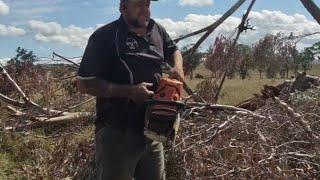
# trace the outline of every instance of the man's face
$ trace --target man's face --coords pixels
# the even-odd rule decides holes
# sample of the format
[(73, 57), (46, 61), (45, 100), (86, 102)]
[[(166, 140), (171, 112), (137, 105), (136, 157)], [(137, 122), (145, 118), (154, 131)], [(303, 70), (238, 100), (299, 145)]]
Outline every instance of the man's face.
[(124, 4), (125, 8), (122, 11), (122, 13), (126, 18), (129, 24), (137, 28), (147, 27), (150, 19), (150, 0), (129, 0)]

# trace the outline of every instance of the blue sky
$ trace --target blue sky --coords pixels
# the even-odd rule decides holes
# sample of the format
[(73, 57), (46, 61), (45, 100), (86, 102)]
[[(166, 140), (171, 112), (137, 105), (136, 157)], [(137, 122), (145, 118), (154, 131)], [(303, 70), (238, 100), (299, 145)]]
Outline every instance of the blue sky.
[[(0, 0), (0, 59), (13, 57), (18, 46), (24, 47), (35, 52), (40, 57), (50, 57), (53, 51), (69, 57), (81, 56), (88, 38), (93, 31), (100, 26), (114, 20), (119, 17), (118, 6), (119, 0), (93, 0), (89, 1), (83, 0)], [(257, 0), (252, 12), (250, 16), (251, 20), (251, 24), (255, 26), (257, 30), (253, 32), (249, 32), (241, 36), (240, 42), (251, 45), (268, 33), (274, 34), (278, 32), (282, 32), (287, 34), (293, 31), (296, 35), (315, 32), (320, 32), (320, 25), (313, 19), (302, 5), (299, 0)], [(178, 36), (201, 28), (215, 21), (229, 8), (238, 0), (160, 0), (157, 2), (152, 3), (152, 17), (164, 26), (173, 38)], [(251, 1), (247, 0), (247, 2), (223, 24), (217, 30), (201, 47), (204, 49), (213, 42), (214, 37), (220, 34), (231, 36), (234, 30), (237, 26), (243, 13)], [(298, 44), (299, 48), (307, 47), (320, 40), (320, 36), (316, 35), (305, 39)], [(194, 37), (180, 43), (180, 47), (186, 44), (194, 42), (197, 37)], [(319, 5), (320, 5), (320, 0), (313, 0)]]

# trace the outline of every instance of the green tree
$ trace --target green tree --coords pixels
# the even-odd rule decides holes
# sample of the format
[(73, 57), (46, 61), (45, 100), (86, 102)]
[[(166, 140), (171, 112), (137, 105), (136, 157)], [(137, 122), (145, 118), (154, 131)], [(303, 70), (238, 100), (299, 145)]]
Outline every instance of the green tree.
[(314, 45), (310, 48), (314, 56), (315, 59), (316, 57), (319, 61), (320, 57), (320, 41), (318, 42), (314, 44), (312, 44)]
[(249, 69), (252, 64), (251, 51), (251, 50), (250, 46), (242, 44), (237, 44), (235, 48), (235, 53), (236, 55), (234, 56), (236, 64), (237, 69), (239, 74), (241, 78), (241, 79), (245, 79), (248, 75), (249, 77)]
[(262, 72), (266, 72), (267, 79), (268, 78), (275, 78), (276, 76), (276, 72), (278, 71), (279, 67), (279, 63), (277, 62), (276, 51), (276, 43), (277, 37), (273, 35), (267, 35), (262, 39), (254, 46), (253, 53), (253, 59), (255, 68), (259, 71), (260, 75), (260, 78), (262, 78)]
[(29, 51), (23, 48), (19, 47), (16, 49), (16, 53), (17, 53), (15, 57), (9, 60), (11, 61), (7, 62), (10, 64), (15, 63), (13, 64), (24, 63), (30, 63), (32, 64), (39, 59), (38, 58), (36, 55), (34, 55), (33, 51)]
[(310, 69), (311, 68), (313, 60), (314, 60), (314, 53), (313, 53), (311, 48), (309, 47), (310, 48), (305, 48), (303, 52), (299, 53), (299, 61), (302, 68), (305, 73), (308, 69)]

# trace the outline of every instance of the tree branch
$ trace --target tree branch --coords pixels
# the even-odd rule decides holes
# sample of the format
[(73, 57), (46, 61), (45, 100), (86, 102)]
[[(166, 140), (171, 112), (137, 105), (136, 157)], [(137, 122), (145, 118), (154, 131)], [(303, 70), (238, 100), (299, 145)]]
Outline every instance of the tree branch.
[(235, 5), (220, 18), (217, 22), (223, 21), (219, 24), (218, 22), (216, 26), (211, 26), (206, 32), (195, 44), (192, 48), (187, 51), (183, 53), (183, 56), (189, 55), (193, 55), (194, 53), (199, 47), (202, 43), (215, 29), (219, 25), (234, 12), (247, 0), (239, 0)]
[(53, 51), (53, 55), (58, 57), (76, 66), (76, 67), (80, 67), (80, 65), (74, 62), (73, 61), (66, 58), (54, 52)]
[[(234, 49), (239, 38), (241, 33), (245, 30), (245, 24), (250, 12), (251, 11), (254, 4), (256, 0), (252, 0), (245, 14), (243, 15), (241, 23), (239, 24), (237, 34), (235, 39), (234, 39), (233, 43), (230, 48), (229, 52), (226, 53), (228, 53)], [(214, 102), (217, 102), (218, 100), (219, 95), (221, 91), (223, 85), (225, 81), (228, 69), (228, 65), (230, 64), (230, 60), (228, 60), (227, 64), (228, 64), (226, 69), (224, 73), (217, 92), (215, 95), (214, 100)]]
[(31, 106), (39, 108), (39, 105), (38, 105), (29, 99), (25, 93), (24, 93), (20, 87), (9, 74), (3, 67), (4, 66), (0, 65), (0, 72), (5, 75), (11, 84), (21, 95), (26, 104), (30, 105)]
[(320, 11), (319, 7), (315, 4), (313, 0), (300, 0), (301, 2), (308, 11), (318, 23), (319, 25), (320, 23)]
[(183, 36), (176, 39), (174, 41), (177, 43), (181, 40), (207, 31), (212, 31), (209, 34), (212, 32), (222, 23), (231, 15), (247, 0), (240, 0), (235, 4), (221, 17), (215, 22), (212, 24), (204, 28), (199, 30)]

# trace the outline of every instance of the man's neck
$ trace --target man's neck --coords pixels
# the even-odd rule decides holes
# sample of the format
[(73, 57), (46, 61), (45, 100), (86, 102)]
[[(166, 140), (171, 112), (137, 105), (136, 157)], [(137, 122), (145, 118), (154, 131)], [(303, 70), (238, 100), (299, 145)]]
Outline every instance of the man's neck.
[(139, 35), (143, 36), (147, 34), (147, 27), (140, 27), (138, 28), (134, 26), (129, 23), (128, 22), (126, 18), (124, 17), (123, 17), (128, 26), (129, 30), (134, 32)]
[(129, 26), (129, 30), (134, 32), (139, 35), (143, 36), (146, 35), (147, 31), (147, 28), (145, 27), (141, 28), (137, 28), (130, 25)]

